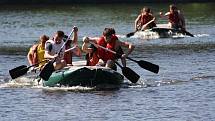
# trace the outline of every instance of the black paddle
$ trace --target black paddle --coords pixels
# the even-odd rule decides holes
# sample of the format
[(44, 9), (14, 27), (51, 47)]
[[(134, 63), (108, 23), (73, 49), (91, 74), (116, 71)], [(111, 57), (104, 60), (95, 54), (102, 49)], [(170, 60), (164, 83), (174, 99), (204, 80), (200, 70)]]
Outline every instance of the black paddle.
[[(140, 60), (138, 61), (133, 59), (129, 57), (125, 57), (128, 59), (135, 62), (141, 67), (145, 69), (154, 73), (158, 73), (159, 71), (159, 66), (155, 64), (142, 60)], [(115, 54), (119, 55), (121, 54), (116, 53), (116, 52), (104, 47), (94, 43), (90, 42), (92, 44), (95, 46), (97, 46), (105, 50)]]
[(131, 32), (127, 34), (126, 35), (127, 39), (128, 38), (132, 36), (137, 32), (135, 31), (136, 32)]
[[(138, 74), (128, 67), (124, 67), (120, 65), (117, 61), (113, 61), (121, 68), (122, 72), (122, 74), (129, 80), (133, 83), (135, 83), (139, 80), (140, 76)], [(96, 48), (96, 46), (108, 51), (111, 52), (115, 54), (118, 54), (116, 52), (108, 49), (104, 47), (99, 45), (92, 42), (89, 43), (93, 44)]]
[(113, 61), (121, 68), (122, 72), (122, 74), (129, 80), (133, 83), (135, 83), (139, 80), (140, 76), (138, 74), (128, 67), (124, 67), (120, 65), (117, 61)]
[(178, 30), (180, 31), (185, 35), (187, 35), (191, 37), (194, 37), (194, 35), (189, 32), (185, 30)]
[(189, 32), (185, 30), (178, 29), (168, 28), (159, 28), (155, 27), (151, 29), (153, 32), (159, 32), (157, 33), (167, 32), (171, 30), (171, 31), (175, 32), (179, 32), (185, 35), (187, 35), (191, 37), (194, 37), (194, 35)]
[(159, 71), (159, 66), (150, 62), (144, 61), (145, 60), (140, 60), (138, 61), (133, 59), (129, 57), (125, 57), (128, 59), (135, 62), (141, 67), (149, 71), (153, 72), (157, 74)]
[(43, 62), (47, 61), (48, 60), (43, 60), (45, 61), (42, 61), (36, 64), (34, 64), (30, 66), (22, 65), (13, 69), (9, 70), (9, 73), (12, 79), (14, 79), (21, 76), (26, 74), (29, 69), (30, 68), (34, 66), (36, 66)]
[[(55, 60), (50, 61), (46, 64), (42, 70), (39, 75), (43, 80), (47, 81), (52, 74), (55, 70), (53, 64), (56, 60), (56, 58), (53, 59)], [(69, 39), (72, 34), (73, 34), (74, 30), (74, 28), (71, 33), (69, 35), (64, 43), (57, 54), (59, 55), (60, 53), (63, 49), (65, 45)]]
[[(145, 28), (146, 27), (150, 24), (155, 21), (155, 18), (154, 18), (148, 22), (141, 27), (140, 31), (143, 31)], [(127, 39), (128, 38), (134, 35), (137, 31), (133, 32), (131, 32), (127, 34), (126, 35)]]

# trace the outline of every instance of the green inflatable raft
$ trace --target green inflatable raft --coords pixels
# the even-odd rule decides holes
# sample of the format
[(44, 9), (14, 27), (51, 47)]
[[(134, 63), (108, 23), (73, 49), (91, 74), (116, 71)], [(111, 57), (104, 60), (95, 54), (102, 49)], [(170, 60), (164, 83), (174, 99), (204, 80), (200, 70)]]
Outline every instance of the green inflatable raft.
[(91, 66), (70, 66), (58, 71), (56, 71), (53, 73), (52, 74), (48, 81), (42, 80), (43, 81), (43, 85), (46, 86), (53, 87), (58, 85), (62, 86), (84, 86), (91, 87), (103, 85), (107, 85), (120, 86), (124, 79), (123, 75), (111, 69), (105, 67)]

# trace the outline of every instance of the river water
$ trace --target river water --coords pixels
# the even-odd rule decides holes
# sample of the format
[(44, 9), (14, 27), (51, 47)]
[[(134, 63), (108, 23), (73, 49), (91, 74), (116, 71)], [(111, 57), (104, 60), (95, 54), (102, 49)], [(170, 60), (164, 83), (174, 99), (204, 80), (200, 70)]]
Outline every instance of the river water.
[[(160, 71), (157, 75), (143, 69), (133, 62), (128, 61), (128, 66), (137, 72), (141, 77), (140, 81), (134, 85), (128, 85), (129, 81), (125, 79), (125, 84), (119, 90), (109, 91), (92, 91), (82, 87), (62, 88), (44, 88), (23, 83), (19, 85), (10, 84), (8, 70), (23, 64), (27, 65), (26, 55), (30, 46), (37, 41), (38, 37), (43, 34), (52, 36), (55, 31), (62, 30), (66, 33), (70, 32), (73, 26), (79, 27), (79, 38), (80, 44), (82, 36), (100, 36), (105, 27), (115, 27), (117, 35), (124, 35), (133, 31), (133, 23), (142, 6), (148, 6), (152, 8), (154, 14), (157, 18), (157, 23), (161, 24), (165, 24), (167, 20), (158, 18), (159, 11), (168, 11), (168, 4), (145, 4), (87, 5), (43, 6), (1, 6), (0, 11), (0, 37), (0, 102), (0, 121), (16, 121), (20, 120), (24, 121), (45, 120), (59, 121), (66, 120), (82, 120), (101, 121), (105, 120), (114, 121), (141, 121), (145, 120), (150, 121), (211, 121), (215, 119), (215, 60), (215, 22), (215, 12), (214, 3), (190, 3), (188, 4), (179, 4), (178, 6), (183, 12), (186, 19), (187, 26), (187, 30), (195, 35), (195, 37), (173, 38), (147, 40), (135, 38), (128, 38), (120, 37), (120, 40), (133, 43), (136, 47), (134, 52), (129, 56), (137, 60), (145, 60), (160, 65)], [(75, 60), (81, 60), (81, 58), (75, 58)]]

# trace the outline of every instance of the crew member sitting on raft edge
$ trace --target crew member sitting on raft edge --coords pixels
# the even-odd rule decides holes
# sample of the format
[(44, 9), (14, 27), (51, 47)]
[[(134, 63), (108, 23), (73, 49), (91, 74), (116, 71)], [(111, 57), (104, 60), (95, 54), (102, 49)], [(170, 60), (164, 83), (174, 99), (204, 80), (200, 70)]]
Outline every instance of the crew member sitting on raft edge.
[[(130, 43), (126, 42), (123, 42), (118, 39), (119, 38), (115, 36), (115, 30), (111, 28), (105, 28), (103, 32), (103, 36), (102, 36), (98, 38), (84, 37), (83, 40), (84, 44), (83, 42), (82, 50), (87, 53), (92, 54), (93, 52), (94, 55), (91, 62), (90, 63), (91, 66), (98, 65), (108, 67), (113, 69), (116, 70), (116, 66), (114, 62), (116, 59), (121, 58), (123, 67), (126, 67), (126, 57), (132, 52), (135, 47), (135, 46)], [(89, 42), (94, 45), (97, 49), (94, 53), (92, 49), (88, 48), (88, 44)], [(101, 46), (116, 52), (119, 53), (116, 55), (114, 54), (97, 46), (97, 45)], [(128, 48), (128, 52), (125, 54), (123, 54), (121, 47), (125, 47)], [(119, 54), (121, 56), (116, 56)]]
[[(99, 59), (99, 57), (97, 55), (97, 48), (92, 44), (89, 45), (89, 43), (85, 43), (85, 41), (82, 46), (82, 50), (87, 53), (85, 57), (85, 58), (87, 61), (86, 65), (89, 66), (94, 66), (98, 63)], [(112, 34), (115, 35), (115, 30), (112, 28), (110, 28)], [(118, 54), (119, 53), (123, 54), (123, 52), (120, 46), (120, 52), (118, 50)], [(95, 37), (92, 39), (99, 39), (99, 37)]]
[(177, 29), (186, 30), (185, 23), (185, 19), (183, 15), (180, 11), (180, 10), (177, 9), (176, 5), (173, 4), (169, 6), (169, 12), (165, 13), (164, 16), (162, 12), (160, 12), (160, 15), (163, 19), (163, 17), (167, 17), (169, 22), (168, 23), (169, 27), (175, 29)]
[[(46, 60), (44, 58), (45, 48), (45, 44), (48, 39), (49, 41), (49, 37), (45, 35), (41, 35), (43, 36), (40, 36), (39, 41), (39, 43), (32, 46), (29, 51), (27, 56), (29, 64), (32, 65), (39, 63), (39, 64), (35, 66), (41, 68), (42, 68), (45, 63), (47, 63), (43, 60)], [(43, 61), (44, 61), (45, 62), (41, 62)]]
[(151, 9), (147, 7), (144, 7), (141, 11), (141, 12), (138, 16), (135, 21), (135, 31), (150, 29), (154, 27), (156, 27), (155, 18), (152, 14), (151, 11)]

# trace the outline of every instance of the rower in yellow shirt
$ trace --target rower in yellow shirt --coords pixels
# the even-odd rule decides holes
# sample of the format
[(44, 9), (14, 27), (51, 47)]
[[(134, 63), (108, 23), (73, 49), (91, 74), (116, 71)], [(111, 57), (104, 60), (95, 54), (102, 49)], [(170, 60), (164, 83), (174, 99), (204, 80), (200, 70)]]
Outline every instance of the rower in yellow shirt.
[[(32, 46), (29, 51), (27, 57), (28, 57), (28, 61), (30, 65), (36, 64), (38, 63), (40, 64), (35, 66), (40, 68), (44, 66), (43, 65), (47, 62), (44, 61), (45, 48), (45, 44), (48, 39), (49, 41), (49, 37), (45, 35), (41, 35), (43, 36), (40, 36), (39, 43)], [(43, 61), (45, 62), (42, 62)], [(40, 62), (42, 63), (39, 63)]]

